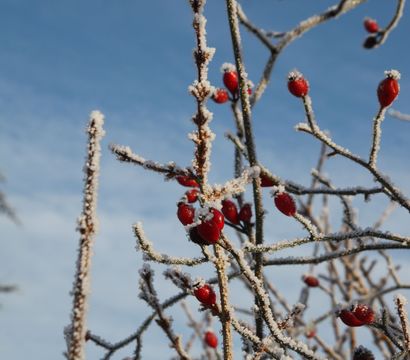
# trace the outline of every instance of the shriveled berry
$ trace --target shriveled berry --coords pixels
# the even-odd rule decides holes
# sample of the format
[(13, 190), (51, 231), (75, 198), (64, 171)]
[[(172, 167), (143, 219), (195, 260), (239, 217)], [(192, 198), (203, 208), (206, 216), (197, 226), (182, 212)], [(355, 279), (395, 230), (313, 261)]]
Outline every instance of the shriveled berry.
[(197, 226), (193, 227), (189, 230), (189, 236), (192, 242), (193, 242), (199, 245), (207, 245), (204, 241), (202, 237), (199, 235), (198, 231)]
[(398, 81), (400, 79), (400, 75), (397, 71), (393, 70), (386, 73), (387, 77), (379, 83), (377, 90), (377, 94), (379, 102), (382, 107), (386, 107), (392, 104), (398, 95), (400, 90), (400, 87)]
[(204, 336), (204, 341), (208, 346), (213, 348), (217, 348), (218, 343), (218, 339), (216, 335), (211, 331), (207, 331)]
[(342, 321), (345, 324), (350, 327), (358, 327), (364, 325), (364, 322), (360, 321), (353, 313), (353, 312), (346, 309), (342, 309), (344, 310), (341, 310), (338, 316)]
[(194, 292), (195, 297), (203, 304), (207, 306), (211, 306), (215, 305), (216, 301), (216, 295), (214, 291), (210, 285), (206, 284), (202, 286), (195, 289)]
[(195, 179), (193, 179), (188, 176), (180, 175), (181, 176), (176, 176), (176, 179), (180, 185), (187, 187), (199, 187), (199, 185)]
[(243, 205), (238, 215), (239, 220), (245, 223), (246, 223), (250, 222), (252, 215), (252, 209), (250, 204), (247, 203)]
[(193, 223), (195, 215), (195, 210), (192, 206), (185, 203), (179, 203), (178, 205), (177, 216), (180, 221), (183, 225), (188, 225)]
[(207, 221), (205, 221), (197, 226), (198, 229), (198, 233), (202, 239), (203, 239), (206, 244), (214, 244), (218, 242), (220, 236), (220, 232), (219, 225), (215, 222), (211, 220)]
[(359, 304), (354, 307), (353, 312), (357, 319), (368, 325), (374, 322), (375, 316), (374, 311), (368, 305), (364, 304)]
[(237, 207), (236, 207), (235, 203), (230, 200), (223, 200), (222, 203), (222, 212), (226, 219), (232, 223), (235, 224), (239, 224), (238, 211)]
[(307, 275), (303, 277), (303, 280), (306, 285), (310, 287), (317, 287), (319, 286), (319, 282), (318, 278), (312, 275)]
[(365, 40), (363, 44), (363, 47), (367, 49), (371, 49), (375, 47), (378, 43), (377, 37), (373, 35), (369, 35)]
[(229, 100), (229, 96), (227, 91), (224, 89), (223, 89), (217, 88), (219, 89), (216, 89), (212, 96), (212, 98), (216, 103), (221, 104), (225, 103)]
[(199, 193), (197, 189), (192, 189), (187, 191), (186, 191), (185, 195), (187, 200), (189, 203), (193, 203), (197, 201), (198, 197), (198, 193)]
[(275, 185), (275, 184), (270, 178), (263, 174), (260, 177), (261, 182), (261, 186), (264, 187), (271, 187)]
[(379, 31), (379, 27), (377, 21), (373, 19), (369, 18), (365, 18), (364, 23), (363, 23), (366, 30), (370, 33), (376, 33)]
[(294, 216), (296, 213), (296, 205), (293, 199), (288, 193), (284, 192), (281, 192), (276, 194), (274, 198), (274, 202), (278, 210), (282, 212), (284, 214), (288, 216)]
[(297, 97), (303, 97), (307, 95), (309, 90), (309, 85), (307, 81), (300, 72), (296, 71), (293, 71), (289, 74), (288, 79), (288, 88), (291, 94), (292, 94)]
[(368, 349), (362, 346), (358, 346), (354, 351), (352, 360), (375, 360), (375, 358), (372, 352)]
[(238, 79), (238, 75), (236, 71), (230, 71), (228, 70), (224, 72), (223, 77), (223, 82), (226, 87), (232, 94), (236, 94), (238, 90), (239, 83)]
[(212, 208), (211, 211), (213, 215), (213, 218), (209, 221), (213, 221), (218, 226), (219, 230), (222, 230), (224, 226), (224, 215), (218, 210), (214, 208)]

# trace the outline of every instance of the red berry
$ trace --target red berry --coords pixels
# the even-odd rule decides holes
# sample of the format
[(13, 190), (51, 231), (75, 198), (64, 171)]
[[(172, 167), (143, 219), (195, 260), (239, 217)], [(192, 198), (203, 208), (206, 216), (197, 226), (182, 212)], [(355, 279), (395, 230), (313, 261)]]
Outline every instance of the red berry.
[(397, 71), (391, 70), (393, 71), (387, 72), (387, 77), (379, 83), (377, 90), (377, 94), (379, 102), (382, 107), (386, 107), (392, 104), (392, 103), (396, 98), (399, 94), (400, 88), (398, 81), (400, 79), (400, 75)]
[(303, 277), (303, 280), (306, 285), (310, 287), (318, 287), (319, 285), (319, 279), (312, 275), (307, 275)]
[(189, 230), (189, 236), (192, 242), (193, 242), (199, 245), (207, 245), (199, 234), (198, 231), (197, 226), (193, 227)]
[(195, 289), (194, 292), (195, 297), (203, 304), (207, 306), (211, 306), (215, 305), (216, 301), (216, 295), (214, 291), (210, 285), (206, 284), (202, 286)]
[(270, 187), (275, 185), (275, 183), (268, 177), (266, 175), (262, 174), (260, 177), (261, 181), (261, 186), (264, 187)]
[(213, 217), (210, 221), (214, 222), (218, 226), (219, 230), (222, 230), (224, 226), (224, 217), (222, 213), (219, 210), (212, 208), (211, 211), (213, 215)]
[(232, 201), (228, 200), (223, 200), (222, 203), (222, 212), (226, 219), (230, 221), (231, 223), (235, 224), (239, 224), (240, 221), (238, 217), (238, 211), (236, 206)]
[(208, 346), (213, 348), (217, 348), (218, 343), (218, 339), (216, 335), (211, 331), (207, 331), (205, 334), (204, 339), (205, 342)]
[(307, 81), (303, 76), (302, 74), (297, 71), (294, 71), (289, 74), (288, 79), (288, 88), (291, 94), (292, 94), (297, 97), (303, 97), (307, 95), (309, 90), (309, 85)]
[(212, 98), (216, 103), (221, 104), (222, 104), (228, 101), (229, 100), (229, 96), (227, 91), (225, 89), (221, 89), (219, 88), (217, 89), (216, 89), (212, 96)]
[(372, 352), (366, 348), (362, 346), (358, 346), (354, 351), (352, 360), (375, 360), (375, 358)]
[(370, 33), (376, 33), (379, 31), (379, 27), (377, 22), (376, 21), (376, 20), (369, 18), (365, 18), (364, 22), (364, 26), (366, 30)]
[(219, 225), (215, 222), (211, 220), (209, 221), (205, 221), (198, 225), (197, 228), (198, 229), (198, 233), (203, 240), (204, 240), (206, 244), (214, 244), (218, 242), (220, 236), (220, 232)]
[(250, 222), (252, 215), (252, 210), (251, 205), (247, 203), (248, 204), (244, 204), (240, 210), (238, 217), (240, 221), (247, 223)]
[(357, 318), (351, 311), (344, 309), (340, 311), (339, 315), (338, 315), (344, 324), (351, 327), (356, 327), (364, 325), (364, 323), (358, 319)]
[(280, 192), (275, 195), (274, 200), (276, 206), (279, 211), (288, 216), (294, 216), (296, 213), (296, 205), (293, 199), (289, 194), (284, 192)]
[(193, 203), (197, 201), (198, 197), (198, 190), (196, 189), (190, 189), (192, 190), (188, 190), (185, 194), (186, 198), (189, 203)]
[(314, 337), (315, 335), (316, 337), (316, 329), (314, 328), (312, 329), (310, 329), (305, 332), (305, 336), (309, 339)]
[(359, 321), (361, 321), (365, 324), (370, 324), (374, 322), (375, 316), (374, 312), (368, 305), (364, 304), (359, 304), (354, 307), (353, 312), (353, 313)]
[(178, 205), (177, 216), (180, 221), (183, 225), (188, 225), (193, 223), (195, 215), (195, 209), (191, 206), (185, 203), (179, 203)]
[(239, 83), (238, 79), (238, 75), (236, 71), (234, 71), (226, 70), (223, 75), (223, 82), (226, 87), (232, 94), (236, 94), (236, 93), (238, 90)]
[(181, 176), (176, 176), (176, 179), (180, 185), (187, 187), (199, 187), (199, 185), (195, 179), (193, 179), (188, 176), (180, 175)]

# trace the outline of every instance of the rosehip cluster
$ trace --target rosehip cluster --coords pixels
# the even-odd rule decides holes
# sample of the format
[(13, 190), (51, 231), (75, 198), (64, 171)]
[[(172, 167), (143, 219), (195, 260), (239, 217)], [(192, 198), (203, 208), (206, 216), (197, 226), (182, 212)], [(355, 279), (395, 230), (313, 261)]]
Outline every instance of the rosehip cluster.
[[(207, 245), (214, 244), (219, 240), (224, 224), (224, 217), (222, 213), (216, 209), (212, 208), (210, 211), (210, 219), (205, 219), (196, 226), (190, 229), (189, 234), (191, 240), (196, 243), (202, 245)], [(189, 204), (194, 203), (198, 200), (199, 191), (195, 188), (199, 186), (196, 180), (188, 177), (189, 176), (177, 176), (176, 179), (182, 186), (193, 187), (193, 189), (188, 190), (180, 202), (178, 203), (177, 216), (181, 223), (185, 226), (193, 224), (195, 220), (195, 208)]]
[(222, 212), (226, 219), (231, 223), (235, 225), (239, 225), (241, 221), (244, 224), (249, 224), (252, 217), (252, 209), (250, 204), (246, 203), (241, 207), (240, 212), (233, 201), (229, 200), (222, 200)]
[[(239, 94), (239, 81), (238, 74), (234, 65), (232, 64), (226, 63), (222, 65), (221, 70), (223, 74), (223, 78), (222, 79), (226, 89), (221, 88), (217, 88), (213, 93), (212, 98), (216, 103), (221, 104), (225, 103), (229, 100), (234, 101), (238, 100)], [(248, 94), (251, 94), (253, 85), (251, 81), (248, 81), (247, 90)], [(229, 92), (233, 96), (231, 97), (229, 96)]]
[(375, 315), (373, 310), (369, 306), (365, 304), (358, 304), (353, 306), (349, 309), (344, 309), (339, 312), (338, 316), (344, 324), (350, 327), (357, 327), (365, 325), (368, 325), (373, 323), (375, 319)]

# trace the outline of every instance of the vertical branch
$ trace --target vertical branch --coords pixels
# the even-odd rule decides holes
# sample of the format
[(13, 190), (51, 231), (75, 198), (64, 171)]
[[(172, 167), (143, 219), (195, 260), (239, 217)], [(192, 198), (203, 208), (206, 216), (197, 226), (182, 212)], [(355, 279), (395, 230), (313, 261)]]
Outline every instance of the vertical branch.
[[(239, 80), (239, 85), (244, 129), (246, 145), (250, 166), (253, 167), (258, 165), (256, 151), (254, 143), (251, 119), (251, 108), (248, 91), (246, 91), (247, 77), (245, 66), (242, 60), (241, 43), (237, 10), (237, 2), (234, 0), (226, 0), (228, 17), (230, 28), (234, 54)], [(263, 219), (264, 215), (260, 182), (259, 178), (253, 178), (253, 195), (254, 201), (256, 222), (255, 229), (255, 242), (258, 245), (263, 243)], [(262, 258), (262, 254), (255, 254), (255, 273), (258, 278), (262, 280), (263, 276)], [(257, 336), (263, 338), (263, 320), (257, 316), (256, 319)]]
[(372, 145), (369, 158), (369, 166), (373, 168), (376, 167), (377, 155), (380, 148), (381, 130), (381, 124), (384, 119), (386, 110), (386, 107), (380, 107), (379, 111), (377, 115), (374, 119), (373, 126), (373, 136)]
[(219, 288), (220, 290), (221, 308), (221, 312), (220, 316), (222, 325), (223, 341), (223, 348), (224, 360), (233, 360), (233, 353), (232, 334), (231, 330), (230, 307), (228, 289), (228, 278), (226, 272), (226, 264), (227, 264), (223, 248), (217, 244), (215, 246), (215, 253), (216, 257), (215, 266), (217, 271)]
[(208, 65), (214, 55), (215, 49), (207, 47), (206, 36), (206, 19), (202, 14), (205, 0), (190, 0), (190, 4), (194, 13), (193, 25), (196, 35), (197, 46), (194, 50), (194, 56), (198, 72), (198, 78), (189, 88), (192, 95), (196, 98), (197, 104), (197, 110), (192, 119), (197, 126), (197, 131), (190, 135), (196, 145), (195, 158), (193, 161), (193, 165), (198, 181), (202, 185), (207, 183), (207, 176), (210, 166), (209, 158), (211, 149), (210, 143), (213, 139), (214, 135), (207, 124), (212, 120), (212, 113), (206, 107), (206, 101), (213, 92), (213, 88), (207, 78), (208, 69)]
[(405, 306), (407, 302), (405, 298), (401, 295), (397, 295), (395, 299), (395, 303), (397, 307), (397, 311), (399, 316), (403, 332), (404, 342), (406, 351), (410, 354), (410, 327), (407, 312), (405, 308)]
[(101, 139), (104, 135), (103, 125), (104, 121), (104, 117), (99, 111), (93, 111), (90, 116), (90, 119), (87, 131), (89, 135), (86, 162), (84, 168), (85, 176), (85, 180), (83, 206), (83, 210), (78, 222), (78, 230), (80, 233), (80, 239), (76, 273), (73, 290), (73, 305), (71, 317), (71, 323), (68, 336), (68, 360), (78, 360), (85, 359), (84, 346), (85, 348), (86, 322), (86, 314), (90, 282), (90, 275), (92, 248), (94, 236), (97, 229), (97, 223), (96, 212), (100, 154), (101, 150), (100, 143)]

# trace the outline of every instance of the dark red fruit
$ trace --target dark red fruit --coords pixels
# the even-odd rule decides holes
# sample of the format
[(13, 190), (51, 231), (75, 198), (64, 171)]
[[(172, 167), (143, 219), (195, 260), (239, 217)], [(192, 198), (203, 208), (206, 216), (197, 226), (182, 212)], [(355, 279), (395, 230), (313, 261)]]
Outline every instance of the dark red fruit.
[(179, 203), (178, 205), (177, 216), (180, 221), (183, 225), (188, 225), (193, 223), (195, 215), (195, 210), (192, 206), (185, 203)]
[(354, 312), (344, 309), (342, 310), (341, 310), (338, 316), (339, 316), (343, 323), (350, 327), (356, 327), (364, 325), (364, 322), (360, 321), (353, 313)]
[(282, 192), (281, 193), (277, 193), (274, 198), (274, 201), (277, 208), (280, 211), (284, 214), (288, 216), (294, 216), (296, 213), (296, 205), (293, 199), (288, 193)]
[(294, 71), (289, 74), (288, 79), (288, 88), (291, 94), (292, 94), (297, 97), (303, 97), (307, 95), (309, 90), (309, 85), (307, 81), (303, 76), (302, 74), (296, 71)]
[(206, 244), (214, 244), (218, 242), (220, 235), (220, 230), (219, 225), (215, 221), (209, 220), (210, 221), (205, 221), (200, 224), (197, 226), (198, 232), (198, 233), (202, 239), (203, 239)]
[(222, 212), (226, 219), (232, 223), (236, 225), (240, 223), (240, 221), (238, 217), (238, 210), (235, 204), (230, 200), (223, 200), (222, 203)]
[(275, 185), (275, 184), (270, 178), (263, 174), (260, 176), (261, 182), (261, 186), (264, 187), (271, 187)]
[(189, 177), (190, 176), (185, 176), (181, 175), (180, 176), (176, 176), (176, 179), (180, 185), (187, 187), (199, 187), (199, 185), (196, 180)]
[(199, 245), (207, 245), (199, 234), (198, 231), (197, 226), (193, 227), (189, 230), (189, 236), (192, 242), (193, 242)]
[(207, 306), (211, 306), (215, 305), (216, 301), (216, 295), (214, 291), (210, 285), (206, 284), (202, 286), (195, 289), (194, 292), (195, 297), (203, 304)]
[(359, 321), (361, 321), (365, 324), (370, 324), (374, 322), (375, 316), (374, 312), (368, 305), (364, 304), (359, 304), (354, 307), (353, 312), (353, 313)]
[(238, 79), (238, 75), (236, 71), (230, 71), (228, 70), (224, 72), (223, 77), (223, 82), (226, 87), (232, 94), (236, 94), (236, 93), (238, 90), (239, 83)]
[(198, 193), (199, 193), (197, 189), (190, 189), (192, 190), (188, 190), (185, 194), (186, 198), (189, 203), (193, 203), (197, 201), (198, 197)]
[(396, 71), (391, 71), (387, 73), (387, 77), (379, 83), (377, 90), (377, 94), (379, 102), (382, 107), (386, 107), (392, 104), (398, 95), (400, 90), (400, 87), (398, 81), (401, 75)]
[(372, 352), (368, 349), (362, 346), (358, 346), (354, 351), (352, 360), (375, 360), (375, 358)]
[(376, 20), (370, 18), (366, 18), (363, 23), (366, 30), (370, 33), (376, 33), (379, 31), (379, 27), (377, 22), (376, 21)]
[(247, 203), (248, 204), (244, 204), (240, 210), (238, 217), (240, 221), (246, 223), (250, 222), (252, 215), (252, 210), (251, 205)]
[(314, 338), (312, 337), (316, 336), (316, 332), (317, 333), (315, 328), (311, 329), (310, 329), (305, 332), (305, 336), (309, 339)]
[(306, 285), (310, 287), (318, 287), (319, 285), (319, 279), (312, 275), (307, 275), (303, 277), (303, 280)]
[(216, 335), (211, 331), (207, 331), (205, 334), (204, 339), (205, 342), (208, 346), (213, 348), (217, 348), (218, 343), (218, 339)]
[(212, 96), (212, 98), (216, 103), (221, 104), (225, 103), (229, 100), (229, 96), (227, 91), (224, 89), (223, 89), (217, 88), (219, 89), (216, 89)]

